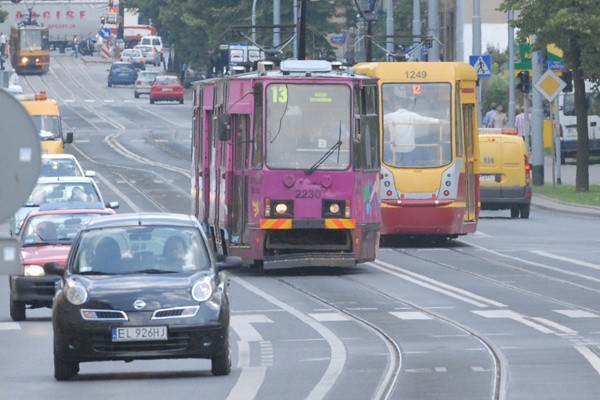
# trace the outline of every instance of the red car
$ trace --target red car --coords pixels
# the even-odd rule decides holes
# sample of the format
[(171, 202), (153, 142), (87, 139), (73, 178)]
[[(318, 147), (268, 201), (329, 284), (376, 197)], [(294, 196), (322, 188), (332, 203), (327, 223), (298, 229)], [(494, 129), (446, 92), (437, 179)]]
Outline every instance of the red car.
[(9, 279), (10, 289), (10, 316), (15, 321), (22, 321), (26, 319), (26, 308), (51, 307), (55, 291), (55, 281), (59, 280), (58, 276), (45, 274), (43, 267), (46, 262), (55, 262), (64, 267), (73, 241), (81, 226), (91, 219), (105, 215), (115, 214), (114, 210), (96, 206), (85, 207), (89, 203), (77, 202), (76, 208), (68, 209), (59, 209), (44, 211), (36, 211), (29, 213), (23, 222), (19, 235), (21, 246), (21, 269), (18, 275), (11, 275)]
[(153, 104), (157, 101), (179, 101), (180, 105), (184, 103), (184, 88), (178, 77), (167, 75), (163, 75), (156, 77), (150, 89), (149, 98), (150, 96), (150, 104)]

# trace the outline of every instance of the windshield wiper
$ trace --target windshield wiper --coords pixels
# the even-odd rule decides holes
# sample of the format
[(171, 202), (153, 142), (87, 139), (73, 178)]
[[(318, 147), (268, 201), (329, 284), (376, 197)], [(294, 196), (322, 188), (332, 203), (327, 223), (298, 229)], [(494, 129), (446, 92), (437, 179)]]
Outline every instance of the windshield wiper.
[(165, 270), (155, 268), (151, 268), (149, 269), (139, 270), (131, 272), (132, 273), (138, 273), (157, 274), (172, 273), (176, 273), (179, 271)]
[(305, 174), (309, 175), (313, 173), (329, 156), (335, 152), (335, 150), (339, 149), (343, 143), (341, 140), (338, 140), (320, 159), (315, 162), (315, 164), (305, 171)]

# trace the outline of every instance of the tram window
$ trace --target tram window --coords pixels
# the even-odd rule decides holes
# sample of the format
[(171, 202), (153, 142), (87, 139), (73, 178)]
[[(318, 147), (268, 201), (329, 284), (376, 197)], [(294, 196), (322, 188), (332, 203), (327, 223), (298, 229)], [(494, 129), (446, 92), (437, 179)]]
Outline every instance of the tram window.
[(378, 120), (376, 115), (371, 115), (364, 118), (364, 132), (362, 140), (364, 160), (363, 167), (365, 171), (369, 171), (378, 170), (380, 167), (378, 139), (379, 135)]
[[(455, 89), (455, 105), (456, 115), (455, 121), (456, 127), (455, 141), (456, 153), (457, 157), (460, 157), (464, 155), (464, 147), (463, 140), (465, 133), (463, 129), (463, 124), (467, 125), (470, 121), (463, 120), (463, 116), (461, 114), (460, 89), (461, 88), (457, 85)], [(465, 113), (464, 115), (465, 119), (468, 114)]]
[(256, 84), (254, 91), (253, 137), (252, 144), (252, 166), (254, 169), (258, 169), (262, 168), (263, 162), (263, 126), (262, 128), (263, 120), (263, 94), (262, 85)]

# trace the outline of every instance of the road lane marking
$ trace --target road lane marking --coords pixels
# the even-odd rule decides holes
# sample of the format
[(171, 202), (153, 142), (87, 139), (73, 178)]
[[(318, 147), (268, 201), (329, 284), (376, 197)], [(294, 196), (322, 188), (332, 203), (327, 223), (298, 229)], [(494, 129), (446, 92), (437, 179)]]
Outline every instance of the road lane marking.
[(390, 312), (390, 314), (400, 319), (405, 320), (430, 320), (434, 319), (430, 316), (424, 313), (416, 311), (413, 311), (409, 312)]
[(259, 342), (264, 340), (262, 336), (251, 324), (258, 323), (273, 323), (273, 321), (264, 315), (239, 315), (237, 316), (232, 316), (230, 324), (236, 333), (240, 338), (241, 341), (248, 342), (259, 341)]
[[(347, 358), (347, 354), (345, 346), (341, 339), (325, 326), (299, 310), (269, 294), (246, 280), (238, 277), (231, 277), (230, 279), (251, 292), (286, 311), (313, 329), (326, 340), (330, 348), (330, 356), (328, 365), (320, 380), (315, 385), (306, 398), (308, 400), (315, 400), (325, 398), (327, 394), (337, 382), (343, 371)], [(245, 394), (244, 399), (249, 399), (255, 397), (248, 395), (246, 389), (246, 385), (250, 385), (257, 390), (263, 384), (264, 376), (253, 381), (241, 381), (242, 374), (234, 387), (231, 393), (238, 395)], [(228, 400), (238, 399), (241, 397), (228, 397)]]
[(569, 263), (598, 270), (600, 270), (600, 265), (594, 264), (579, 260), (567, 257), (557, 255), (543, 251), (539, 250), (531, 250), (532, 253), (561, 261), (569, 262)]
[(350, 319), (348, 316), (341, 313), (335, 312), (332, 312), (328, 313), (309, 313), (308, 315), (315, 319), (316, 321), (323, 322), (345, 321), (349, 321)]
[(18, 322), (0, 322), (0, 330), (20, 330), (21, 328)]
[(553, 311), (571, 318), (599, 318), (600, 316), (596, 314), (591, 313), (584, 310), (553, 310)]
[(575, 346), (575, 349), (586, 358), (586, 359), (592, 366), (596, 371), (599, 375), (600, 373), (600, 357), (593, 351), (589, 348), (585, 346)]
[(539, 331), (543, 333), (556, 333), (556, 332), (544, 326), (529, 320), (528, 320), (526, 316), (510, 310), (491, 310), (489, 311), (471, 311), (474, 313), (483, 317), (493, 319), (509, 319), (523, 324), (534, 329)]
[(492, 306), (497, 307), (506, 307), (506, 305), (453, 286), (441, 282), (385, 262), (377, 260), (374, 262), (368, 262), (366, 264), (379, 270), (424, 287), (481, 308)]
[(555, 329), (560, 332), (564, 334), (577, 334), (578, 332), (572, 329), (565, 326), (541, 317), (532, 317), (532, 319), (540, 323)]

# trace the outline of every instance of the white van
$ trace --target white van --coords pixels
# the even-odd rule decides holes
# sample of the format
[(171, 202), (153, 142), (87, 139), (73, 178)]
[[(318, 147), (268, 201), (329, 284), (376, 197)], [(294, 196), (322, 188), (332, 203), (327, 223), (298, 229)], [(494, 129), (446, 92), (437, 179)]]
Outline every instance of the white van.
[(163, 45), (162, 40), (160, 36), (143, 36), (138, 44), (143, 45), (151, 45), (155, 47), (160, 54), (160, 58), (161, 62), (164, 60), (163, 49)]

